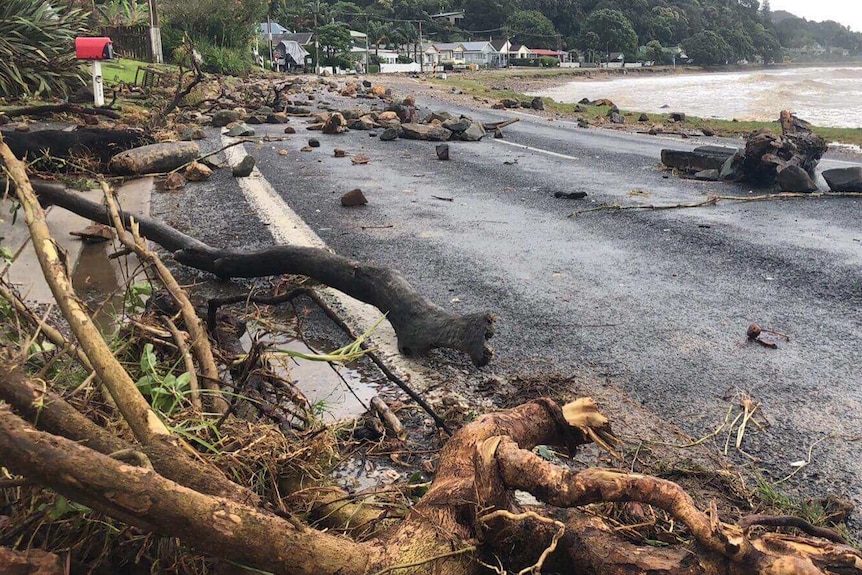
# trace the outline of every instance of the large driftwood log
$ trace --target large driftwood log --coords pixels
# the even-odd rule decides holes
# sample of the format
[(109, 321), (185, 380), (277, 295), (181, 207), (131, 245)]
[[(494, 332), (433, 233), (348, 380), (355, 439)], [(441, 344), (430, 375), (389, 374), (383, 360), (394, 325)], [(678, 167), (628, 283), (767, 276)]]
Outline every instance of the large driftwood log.
[(10, 117), (31, 116), (41, 116), (66, 113), (87, 116), (104, 116), (113, 119), (121, 119), (122, 115), (118, 111), (104, 108), (92, 108), (70, 103), (61, 103), (63, 104), (45, 105), (40, 105), (11, 109), (4, 110), (4, 114)]
[(120, 130), (97, 128), (79, 128), (73, 131), (55, 130), (43, 130), (28, 132), (3, 131), (3, 139), (17, 158), (33, 160), (46, 153), (55, 158), (68, 158), (78, 156), (90, 156), (98, 158), (102, 163), (107, 163), (114, 155), (137, 146), (151, 143), (152, 139), (142, 131), (132, 129)]
[[(414, 289), (400, 273), (389, 268), (359, 263), (322, 249), (280, 245), (256, 251), (215, 248), (186, 235), (158, 220), (147, 216), (122, 213), (125, 225), (129, 225), (131, 215), (139, 223), (142, 234), (172, 253), (177, 261), (191, 267), (212, 273), (222, 278), (241, 277), (247, 278), (291, 274), (305, 275), (376, 307), (386, 314), (397, 335), (399, 351), (406, 356), (423, 355), (433, 348), (452, 348), (466, 353), (477, 366), (484, 366), (492, 359), (493, 351), (486, 341), (493, 336), (495, 318), (489, 313), (457, 315), (447, 311), (426, 299)], [(88, 200), (55, 184), (33, 181), (34, 188), (43, 204), (53, 204), (103, 224), (111, 224), (105, 206)]]

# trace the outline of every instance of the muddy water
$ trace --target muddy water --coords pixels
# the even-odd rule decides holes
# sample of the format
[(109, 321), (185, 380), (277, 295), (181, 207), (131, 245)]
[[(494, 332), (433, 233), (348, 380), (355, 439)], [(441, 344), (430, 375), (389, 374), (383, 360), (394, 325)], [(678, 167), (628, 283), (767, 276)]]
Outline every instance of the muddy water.
[(117, 318), (124, 315), (124, 303), (127, 286), (146, 279), (141, 270), (137, 258), (132, 256), (115, 259), (109, 259), (108, 255), (114, 251), (111, 241), (101, 243), (83, 245), (72, 278), (74, 290), (88, 305), (94, 313), (93, 318), (103, 333), (109, 333), (117, 326)]
[(608, 98), (621, 108), (656, 113), (672, 110), (709, 118), (767, 121), (776, 119), (780, 110), (787, 109), (794, 111), (801, 117), (819, 126), (854, 128), (862, 127), (862, 67), (812, 67), (806, 68), (764, 70), (736, 73), (687, 74), (664, 76), (634, 76), (600, 80), (577, 81), (531, 94), (551, 97), (562, 102), (576, 102), (585, 97), (589, 99)]

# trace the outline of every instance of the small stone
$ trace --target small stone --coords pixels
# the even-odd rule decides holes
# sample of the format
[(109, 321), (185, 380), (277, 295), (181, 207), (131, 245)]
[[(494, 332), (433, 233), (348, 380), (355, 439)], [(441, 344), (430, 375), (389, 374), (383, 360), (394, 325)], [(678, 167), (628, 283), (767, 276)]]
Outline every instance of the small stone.
[(84, 121), (86, 125), (94, 126), (99, 124), (99, 120), (98, 117), (89, 115), (84, 117)]
[(231, 123), (239, 120), (240, 116), (238, 112), (234, 110), (219, 110), (212, 115), (212, 125), (215, 127), (224, 127)]
[(641, 113), (638, 120), (640, 122), (649, 122), (650, 120), (649, 116), (645, 113)]
[(685, 122), (686, 120), (686, 113), (674, 112), (669, 115), (670, 120), (674, 122)]
[(720, 174), (719, 170), (715, 169), (709, 169), (700, 171), (694, 174), (694, 179), (701, 181), (718, 181)]
[(20, 124), (15, 127), (15, 131), (23, 133), (30, 132), (30, 126), (26, 124)]
[(202, 140), (207, 138), (207, 133), (203, 129), (199, 128), (194, 128), (191, 132), (190, 136), (192, 140)]
[(617, 112), (611, 112), (610, 115), (610, 121), (615, 124), (624, 124), (625, 122), (625, 117), (620, 114)]
[(246, 155), (243, 159), (238, 165), (233, 168), (232, 173), (234, 177), (246, 177), (250, 176), (255, 166), (255, 161), (254, 156)]
[(495, 129), (493, 137), (496, 139), (503, 139), (504, 137), (503, 131), (498, 128), (499, 129)]
[(266, 124), (284, 124), (290, 122), (285, 112), (276, 112), (266, 116)]
[(537, 96), (538, 97), (534, 97), (530, 104), (532, 109), (540, 111), (544, 110), (544, 102), (542, 98)]
[(308, 141), (308, 146), (312, 148), (316, 148), (320, 147), (320, 141), (315, 138), (310, 138)]
[(283, 149), (278, 152), (278, 154), (281, 156), (286, 156), (288, 155), (288, 151), (284, 149)]
[(186, 180), (196, 182), (204, 181), (209, 179), (213, 172), (210, 168), (205, 165), (198, 162), (193, 162), (185, 169), (185, 176)]
[(577, 119), (577, 124), (579, 128), (589, 128), (590, 124), (588, 120), (581, 118)]
[(347, 123), (344, 117), (341, 113), (336, 112), (330, 115), (326, 121), (322, 129), (324, 134), (331, 135), (343, 133), (347, 128)]
[(173, 172), (167, 176), (163, 187), (167, 190), (177, 190), (183, 188), (186, 182), (185, 177), (181, 174), (177, 172)]
[(364, 205), (369, 203), (361, 190), (357, 188), (346, 193), (341, 198), (341, 204), (345, 207), (355, 207)]
[(248, 118), (247, 117), (246, 123), (250, 125), (261, 125), (265, 123), (265, 117), (260, 116), (256, 115), (253, 115)]
[(295, 128), (291, 127), (292, 126), (288, 126), (284, 128), (284, 133), (287, 134), (295, 134), (296, 132)]
[(450, 159), (449, 153), (450, 149), (448, 144), (438, 144), (435, 148), (436, 153), (439, 160), (445, 161)]
[(370, 163), (370, 157), (364, 154), (356, 154), (352, 159), (353, 165), (364, 165)]
[(299, 150), (302, 152), (312, 152), (313, 150), (314, 149), (310, 146), (305, 146)]
[(381, 134), (380, 139), (382, 141), (391, 141), (397, 139), (399, 136), (399, 131), (393, 128), (388, 128)]
[(243, 123), (235, 125), (228, 130), (225, 135), (231, 137), (248, 137), (256, 135), (254, 129)]
[(334, 149), (334, 157), (338, 158), (342, 158), (346, 157), (346, 151), (342, 149), (338, 148)]
[(7, 114), (0, 112), (0, 125), (4, 125), (8, 124), (12, 121), (11, 120)]
[(716, 134), (715, 133), (711, 128), (707, 127), (703, 127), (701, 131), (704, 136), (708, 137), (712, 137)]

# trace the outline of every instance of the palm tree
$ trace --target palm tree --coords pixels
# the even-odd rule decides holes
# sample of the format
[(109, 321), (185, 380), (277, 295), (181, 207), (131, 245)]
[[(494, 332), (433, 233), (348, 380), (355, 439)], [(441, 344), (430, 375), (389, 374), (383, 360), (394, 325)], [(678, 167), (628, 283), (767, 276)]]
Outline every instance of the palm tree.
[(391, 41), (392, 30), (389, 24), (384, 22), (369, 21), (366, 31), (368, 38), (368, 42), (375, 44), (375, 54), (379, 53), (380, 44)]

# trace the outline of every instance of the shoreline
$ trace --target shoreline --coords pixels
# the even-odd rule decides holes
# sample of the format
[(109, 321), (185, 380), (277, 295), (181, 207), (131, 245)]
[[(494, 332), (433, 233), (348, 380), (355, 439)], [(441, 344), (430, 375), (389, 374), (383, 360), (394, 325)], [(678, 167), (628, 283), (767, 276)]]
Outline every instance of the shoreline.
[[(490, 107), (504, 99), (513, 99), (528, 103), (534, 99), (530, 92), (567, 84), (580, 78), (594, 80), (601, 74), (609, 78), (623, 75), (623, 69), (566, 69), (563, 74), (558, 68), (551, 71), (534, 70), (530, 73), (509, 69), (502, 72), (465, 72), (447, 75), (447, 79), (422, 77), (418, 83), (432, 89), (436, 97), (477, 108)], [(589, 122), (590, 127), (638, 133), (657, 129), (659, 133), (679, 135), (683, 138), (711, 134), (718, 137), (743, 138), (755, 131), (765, 128), (780, 133), (780, 126), (777, 120), (780, 110), (776, 110), (776, 121), (743, 121), (708, 118), (686, 115), (685, 121), (679, 123), (670, 121), (671, 108), (665, 113), (645, 113), (639, 110), (628, 109), (620, 110), (625, 119), (625, 124), (612, 124), (608, 118), (609, 107), (560, 102), (548, 97), (541, 97), (545, 109), (537, 113), (550, 118)], [(828, 144), (840, 144), (839, 149), (832, 149), (839, 154), (857, 157), (862, 155), (862, 128), (838, 128), (813, 126), (813, 131), (824, 138)], [(648, 74), (714, 74), (719, 72), (688, 68), (682, 73), (670, 68), (653, 68)], [(637, 121), (643, 113), (649, 118), (645, 123)], [(722, 68), (721, 72), (732, 72), (738, 70)], [(770, 66), (757, 69), (775, 69)], [(582, 70), (572, 74), (571, 70)]]

